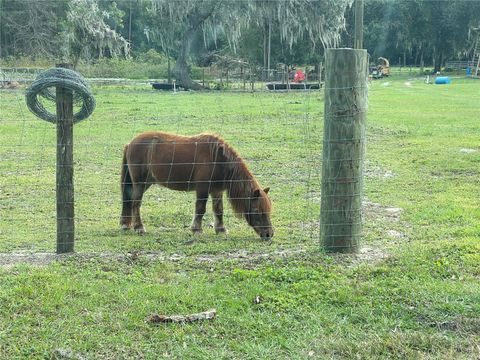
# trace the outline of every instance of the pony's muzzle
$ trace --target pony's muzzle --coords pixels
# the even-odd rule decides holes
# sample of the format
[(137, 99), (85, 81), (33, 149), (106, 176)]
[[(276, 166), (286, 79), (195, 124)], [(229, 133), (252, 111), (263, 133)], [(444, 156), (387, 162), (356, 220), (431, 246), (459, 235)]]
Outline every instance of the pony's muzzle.
[(273, 229), (264, 229), (266, 230), (261, 230), (259, 236), (260, 234), (261, 240), (267, 241), (270, 241), (273, 237), (274, 232)]

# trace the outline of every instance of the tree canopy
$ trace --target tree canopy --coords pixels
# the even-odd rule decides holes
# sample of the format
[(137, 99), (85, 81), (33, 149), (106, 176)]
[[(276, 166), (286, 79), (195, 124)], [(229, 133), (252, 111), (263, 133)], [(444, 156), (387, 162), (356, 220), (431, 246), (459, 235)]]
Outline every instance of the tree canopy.
[(71, 0), (67, 14), (67, 20), (63, 35), (62, 47), (63, 51), (62, 56), (66, 59), (70, 59), (75, 64), (82, 58), (90, 59), (93, 58), (100, 58), (104, 56), (127, 56), (129, 53), (129, 43), (116, 31), (112, 27), (108, 25), (106, 21), (115, 15), (119, 15), (116, 24), (118, 26), (122, 24), (121, 19), (122, 12), (118, 12), (116, 4), (110, 8), (111, 12), (102, 11), (96, 2), (87, 0)]
[[(190, 78), (189, 65), (204, 64), (208, 54), (217, 53), (251, 63), (269, 70), (279, 63), (315, 64), (321, 59), (325, 47), (351, 47), (353, 43), (353, 0), (251, 0), (241, 1), (219, 0), (46, 0), (27, 1), (20, 0), (0, 0), (0, 58), (28, 57), (92, 62), (103, 57), (141, 56), (151, 49), (155, 50), (175, 62), (173, 72), (178, 81), (189, 87), (196, 87)], [(472, 53), (473, 42), (471, 29), (480, 26), (480, 1), (365, 0), (364, 33), (364, 45), (373, 59), (381, 56), (389, 58), (393, 64), (412, 65), (430, 64), (439, 68), (448, 60), (467, 59)]]
[[(368, 0), (365, 5), (364, 30), (364, 44), (373, 58), (383, 56), (391, 59), (391, 63), (403, 66), (429, 64), (435, 66), (436, 70), (443, 66), (446, 60), (460, 60), (470, 58), (474, 41), (471, 35), (471, 29), (480, 23), (480, 2), (455, 0), (449, 1), (399, 0), (394, 1), (382, 0)], [(353, 25), (353, 14), (347, 14), (347, 23)], [(348, 45), (354, 42), (347, 34), (343, 41)]]
[[(155, 22), (149, 27), (149, 32), (160, 42), (162, 50), (170, 54), (177, 49), (175, 66), (173, 71), (176, 78), (183, 87), (194, 88), (200, 86), (193, 83), (189, 75), (187, 61), (189, 57), (192, 44), (201, 34), (205, 45), (212, 39), (216, 44), (219, 38), (223, 38), (230, 52), (236, 53), (239, 43), (242, 39), (242, 32), (248, 28), (250, 24), (261, 26), (268, 23), (270, 34), (273, 23), (281, 43), (286, 45), (290, 52), (298, 40), (308, 36), (313, 50), (318, 42), (324, 46), (335, 46), (340, 41), (340, 34), (344, 27), (344, 18), (345, 8), (351, 4), (352, 0), (324, 0), (320, 1), (300, 0), (271, 1), (261, 0), (242, 1), (238, 2), (210, 0), (186, 0), (179, 3), (169, 0), (151, 0), (150, 11)], [(167, 22), (171, 26), (164, 26)]]

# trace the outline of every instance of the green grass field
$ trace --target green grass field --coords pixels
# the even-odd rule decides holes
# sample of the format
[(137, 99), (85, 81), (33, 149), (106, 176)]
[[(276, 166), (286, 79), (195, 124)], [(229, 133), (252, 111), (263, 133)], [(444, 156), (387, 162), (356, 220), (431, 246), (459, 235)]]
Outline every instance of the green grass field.
[[(0, 91), (0, 254), (0, 359), (50, 359), (59, 348), (92, 359), (331, 359), (472, 359), (480, 357), (480, 98), (480, 81), (459, 78), (445, 86), (425, 84), (422, 79), (394, 78), (372, 82), (369, 93), (365, 182), (363, 251), (357, 256), (322, 254), (318, 245), (323, 124), (323, 93), (291, 93), (162, 93), (139, 87), (95, 87), (97, 108), (91, 117), (75, 126), (76, 256), (53, 262), (38, 254), (55, 251), (55, 127), (34, 117), (26, 108), (23, 91)], [(208, 131), (221, 135), (238, 150), (262, 185), (271, 187), (276, 232), (273, 242), (262, 242), (245, 223), (234, 216), (227, 205), (226, 222), (230, 235), (217, 237), (208, 225), (212, 220), (211, 212), (207, 212), (204, 235), (192, 239), (189, 230), (195, 196), (154, 187), (147, 192), (142, 210), (147, 236), (119, 232), (118, 223), (120, 208), (119, 174), (123, 145), (145, 129), (190, 134)], [(217, 319), (189, 324), (149, 324), (145, 320), (152, 313), (169, 315), (194, 313), (216, 308)], [(9, 260), (23, 257), (28, 261), (21, 265)]]

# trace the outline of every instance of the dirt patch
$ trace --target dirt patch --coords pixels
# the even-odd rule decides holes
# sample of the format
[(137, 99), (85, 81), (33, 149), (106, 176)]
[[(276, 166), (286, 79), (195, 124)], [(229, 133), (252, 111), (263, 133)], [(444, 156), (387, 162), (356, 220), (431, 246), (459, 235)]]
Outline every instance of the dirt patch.
[[(363, 217), (368, 219), (381, 220), (389, 222), (396, 222), (400, 221), (400, 217), (403, 211), (403, 209), (396, 207), (386, 206), (366, 200), (362, 204), (362, 211)], [(320, 220), (307, 222), (302, 224), (302, 228), (307, 231), (319, 232), (320, 228)], [(386, 232), (390, 235), (395, 237), (394, 230), (391, 232)]]
[(388, 236), (392, 238), (399, 239), (405, 237), (405, 234), (402, 233), (396, 230), (388, 230), (387, 233)]
[(464, 148), (460, 149), (461, 154), (462, 153), (466, 153), (469, 154), (478, 152), (478, 150), (469, 148)]
[(20, 83), (16, 81), (5, 81), (4, 83), (0, 82), (0, 88), (3, 89), (11, 90), (20, 89), (21, 87)]
[(85, 360), (88, 358), (82, 354), (81, 354), (70, 349), (55, 349), (53, 353), (52, 358), (54, 360)]
[(296, 257), (307, 253), (307, 249), (281, 249), (270, 252), (259, 253), (242, 250), (231, 252), (215, 254), (182, 255), (180, 254), (167, 254), (159, 252), (139, 252), (122, 254), (120, 253), (78, 253), (59, 255), (52, 253), (19, 252), (9, 253), (0, 253), (0, 268), (7, 269), (11, 268), (17, 265), (24, 264), (36, 266), (46, 266), (58, 261), (65, 261), (69, 259), (81, 260), (102, 259), (130, 262), (134, 262), (140, 259), (151, 261), (170, 262), (195, 261), (203, 263), (211, 263), (229, 260), (241, 262), (258, 263), (263, 261)]
[(474, 318), (470, 318), (461, 316), (451, 319), (447, 321), (436, 321), (424, 315), (419, 315), (415, 317), (419, 323), (423, 324), (429, 327), (435, 328), (442, 331), (453, 331), (465, 334), (480, 334), (480, 319)]
[(404, 210), (397, 207), (387, 206), (365, 200), (363, 208), (363, 218), (368, 220), (368, 225), (377, 233), (383, 234), (383, 237), (378, 239), (379, 247), (385, 247), (388, 243), (389, 245), (396, 244), (400, 244), (409, 241), (408, 232), (411, 226), (400, 218)]
[[(58, 255), (54, 253), (24, 252), (0, 253), (0, 268), (8, 269), (20, 264), (24, 264), (36, 266), (46, 266), (57, 261), (65, 261), (69, 259), (81, 260), (100, 259), (122, 261), (131, 263), (140, 259), (148, 261), (175, 262), (191, 261), (201, 263), (213, 263), (225, 261), (233, 261), (246, 264), (259, 264), (263, 262), (286, 259), (301, 259), (319, 257), (317, 243), (310, 244), (304, 244), (294, 248), (281, 248), (267, 252), (255, 252), (244, 250), (240, 250), (215, 254), (197, 254), (193, 255), (177, 254), (169, 254), (161, 252), (110, 253), (79, 253)], [(378, 245), (370, 244), (362, 247), (358, 254), (331, 254), (334, 259), (348, 266), (354, 266), (361, 263), (376, 263), (389, 257), (388, 251), (382, 246), (384, 238)], [(363, 216), (377, 222), (385, 224), (399, 222), (403, 209), (395, 207), (391, 207), (368, 201), (363, 202)], [(406, 235), (396, 230), (390, 229), (384, 229), (384, 235), (392, 239), (404, 239)], [(319, 221), (313, 221), (304, 225), (305, 230), (318, 232), (320, 227)]]
[[(269, 252), (252, 252), (244, 250), (214, 254), (199, 254), (195, 255), (167, 254), (159, 252), (139, 252), (122, 254), (120, 253), (76, 253), (63, 255), (59, 255), (52, 253), (39, 253), (27, 252), (5, 253), (0, 253), (0, 267), (7, 270), (15, 266), (23, 264), (36, 266), (40, 267), (49, 265), (55, 262), (62, 262), (71, 259), (79, 261), (88, 261), (93, 259), (131, 263), (139, 261), (174, 262), (182, 263), (187, 261), (205, 265), (225, 261), (232, 261), (246, 265), (251, 265), (256, 266), (265, 262), (279, 260), (293, 260), (318, 259), (323, 257), (319, 250), (310, 246), (307, 248), (283, 249), (279, 249)], [(349, 266), (353, 266), (363, 263), (376, 263), (390, 256), (384, 249), (367, 246), (363, 246), (357, 254), (328, 254), (334, 258), (336, 262)]]
[(48, 265), (55, 261), (63, 259), (71, 255), (59, 255), (51, 253), (43, 253), (21, 252), (14, 253), (0, 253), (0, 267), (7, 269), (19, 264), (25, 264), (37, 266), (43, 266)]
[(383, 169), (382, 167), (372, 165), (368, 165), (370, 166), (367, 166), (364, 172), (365, 177), (368, 178), (378, 178), (389, 179), (393, 178), (397, 176), (393, 171), (387, 169)]
[(363, 246), (357, 254), (331, 254), (337, 262), (350, 267), (358, 266), (358, 265), (366, 263), (371, 264), (375, 264), (383, 260), (388, 258), (390, 256), (386, 250), (378, 247)]
[(363, 201), (363, 208), (364, 216), (368, 218), (378, 218), (395, 222), (399, 221), (403, 209), (395, 207), (386, 206), (376, 203), (369, 201)]

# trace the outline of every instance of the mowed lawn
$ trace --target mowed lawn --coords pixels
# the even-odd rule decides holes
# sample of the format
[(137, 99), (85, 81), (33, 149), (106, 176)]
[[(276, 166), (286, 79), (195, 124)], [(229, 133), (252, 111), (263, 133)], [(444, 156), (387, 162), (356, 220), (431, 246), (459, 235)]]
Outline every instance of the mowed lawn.
[[(473, 359), (480, 355), (480, 81), (459, 78), (444, 86), (425, 84), (422, 79), (390, 79), (373, 82), (370, 87), (365, 171), (363, 252), (357, 256), (323, 255), (318, 244), (323, 123), (323, 92), (300, 93), (162, 93), (139, 87), (94, 87), (97, 108), (91, 117), (75, 126), (76, 249), (80, 255), (47, 264), (0, 265), (0, 359), (46, 359), (62, 351), (94, 359), (281, 359), (332, 358)], [(120, 206), (119, 176), (122, 147), (135, 135), (148, 129), (187, 134), (215, 131), (235, 147), (263, 186), (270, 186), (276, 232), (273, 242), (262, 242), (242, 220), (235, 217), (227, 205), (226, 222), (228, 237), (213, 235), (211, 210), (206, 216), (204, 235), (192, 239), (189, 230), (195, 195), (153, 187), (146, 195), (142, 213), (148, 233), (142, 237), (118, 230)], [(20, 254), (55, 251), (55, 127), (36, 118), (26, 109), (23, 91), (1, 91), (0, 96), (0, 253)], [(216, 308), (217, 318), (189, 324), (150, 324), (145, 321), (150, 314), (190, 314)]]

